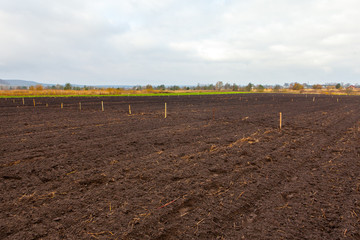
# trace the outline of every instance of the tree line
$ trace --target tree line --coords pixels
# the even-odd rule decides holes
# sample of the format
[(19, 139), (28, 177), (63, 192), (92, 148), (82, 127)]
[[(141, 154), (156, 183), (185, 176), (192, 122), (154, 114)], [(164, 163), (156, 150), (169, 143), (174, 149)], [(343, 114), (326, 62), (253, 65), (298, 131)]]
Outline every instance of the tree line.
[[(310, 85), (305, 83), (301, 84), (296, 82), (292, 83), (286, 83), (283, 85), (265, 85), (259, 84), (257, 85), (250, 83), (246, 85), (240, 85), (233, 83), (224, 83), (221, 81), (219, 81), (214, 84), (198, 84), (195, 86), (182, 86), (176, 85), (166, 86), (163, 84), (155, 86), (149, 84), (144, 86), (138, 85), (132, 87), (131, 90), (137, 90), (141, 91), (144, 90), (148, 91), (157, 90), (163, 91), (168, 90), (172, 91), (183, 90), (187, 90), (228, 91), (238, 91), (249, 92), (254, 91), (259, 92), (263, 92), (267, 89), (277, 92), (281, 91), (283, 89), (296, 90), (300, 91), (306, 89), (313, 89), (317, 90), (326, 89), (328, 90), (333, 89), (338, 89), (340, 90), (345, 89), (359, 88), (360, 86), (353, 86), (349, 84), (337, 83), (323, 84), (325, 85), (318, 84)], [(6, 89), (18, 89), (41, 90), (49, 89), (58, 90), (90, 90), (105, 89), (93, 86), (74, 86), (67, 82), (64, 86), (59, 84), (50, 86), (39, 85), (27, 87), (22, 86), (10, 87)], [(110, 90), (126, 90), (123, 88), (107, 88)]]

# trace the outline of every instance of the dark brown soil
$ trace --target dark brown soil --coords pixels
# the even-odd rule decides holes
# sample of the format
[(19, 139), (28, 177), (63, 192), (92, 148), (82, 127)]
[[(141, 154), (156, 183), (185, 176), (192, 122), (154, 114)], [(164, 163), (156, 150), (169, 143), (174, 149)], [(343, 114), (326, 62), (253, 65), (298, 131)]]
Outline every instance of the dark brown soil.
[[(32, 99), (25, 99), (25, 107), (21, 99), (0, 99), (0, 239), (360, 239), (360, 97), (317, 96), (313, 103), (313, 96), (289, 95), (252, 94), (206, 96), (71, 98), (38, 98), (34, 108)], [(279, 132), (279, 111), (283, 116), (283, 128)], [(168, 117), (164, 119), (164, 102), (168, 104)], [(101, 112), (101, 101), (104, 101), (105, 112)], [(77, 108), (81, 100), (82, 112)], [(128, 114), (129, 103), (133, 114)], [(65, 108), (59, 109), (62, 102)]]

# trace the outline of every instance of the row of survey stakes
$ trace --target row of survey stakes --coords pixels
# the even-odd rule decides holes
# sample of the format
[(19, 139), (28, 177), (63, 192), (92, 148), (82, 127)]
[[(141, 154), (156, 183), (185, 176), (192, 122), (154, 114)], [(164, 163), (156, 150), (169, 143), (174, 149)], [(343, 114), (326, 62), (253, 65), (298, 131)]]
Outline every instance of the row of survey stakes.
[[(282, 112), (280, 112), (279, 115), (279, 128), (281, 131), (282, 125)], [(165, 101), (164, 118), (167, 118), (167, 104)], [(103, 112), (104, 110), (104, 103), (105, 102), (101, 101), (101, 108)], [(132, 114), (131, 110), (131, 106), (129, 103), (129, 112), (130, 116)], [(36, 105), (35, 98), (34, 100), (33, 98), (33, 102), (34, 108)], [(79, 109), (81, 112), (81, 102), (79, 102)], [(23, 105), (25, 105), (25, 101), (23, 97), (22, 100)], [(60, 108), (63, 109), (63, 103), (61, 103)], [(315, 102), (316, 97), (313, 97), (313, 102)], [(214, 108), (213, 110), (213, 120), (214, 118)], [(337, 97), (337, 102), (339, 102), (339, 100)], [(46, 107), (48, 107), (48, 105), (46, 102)], [(307, 98), (307, 95), (306, 96)], [(293, 99), (292, 100), (293, 102)]]
[[(282, 112), (280, 112), (279, 115), (279, 128), (281, 131), (282, 125)], [(167, 103), (165, 102), (164, 114), (164, 118), (167, 118)], [(105, 102), (101, 101), (101, 108), (103, 112), (104, 110), (104, 103)], [(130, 116), (132, 114), (131, 110), (131, 106), (129, 103), (129, 112)], [(33, 100), (34, 108), (36, 105), (36, 103), (34, 98)], [(81, 102), (79, 102), (79, 109), (81, 112)], [(214, 118), (215, 111), (213, 108), (213, 120)], [(62, 110), (63, 108), (63, 104), (62, 102), (60, 106), (61, 108)], [(315, 97), (314, 96), (313, 101), (315, 101)], [(23, 106), (24, 104), (24, 97), (23, 99)], [(48, 104), (46, 104), (46, 107), (48, 107)]]
[[(165, 107), (164, 118), (167, 118), (167, 104), (165, 101)], [(104, 111), (104, 103), (105, 102), (101, 101), (101, 110)], [(129, 103), (129, 112), (130, 116), (132, 114), (131, 111), (131, 106)], [(81, 111), (82, 109), (81, 102), (79, 102), (79, 110)], [(34, 98), (33, 100), (33, 103), (34, 107), (36, 106), (36, 102)], [(62, 109), (63, 109), (64, 106), (62, 102), (60, 105), (61, 110)], [(23, 102), (23, 106), (25, 103), (24, 98), (22, 100)], [(46, 102), (46, 107), (48, 107), (48, 105)]]

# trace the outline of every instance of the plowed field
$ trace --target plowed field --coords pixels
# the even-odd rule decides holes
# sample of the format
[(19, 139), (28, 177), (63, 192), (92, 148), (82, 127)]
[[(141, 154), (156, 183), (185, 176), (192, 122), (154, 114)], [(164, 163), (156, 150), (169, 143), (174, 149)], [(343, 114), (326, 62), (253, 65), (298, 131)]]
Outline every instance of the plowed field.
[[(25, 106), (20, 99), (0, 99), (0, 239), (360, 239), (360, 98), (348, 96), (318, 96), (292, 95), (251, 94), (239, 95), (147, 97), (61, 98), (37, 98), (35, 108), (32, 99), (25, 99)], [(283, 112), (283, 126), (279, 131), (279, 112)], [(164, 106), (167, 102), (167, 119), (164, 118)], [(104, 111), (101, 111), (101, 101), (104, 101)], [(131, 103), (132, 115), (128, 114)]]

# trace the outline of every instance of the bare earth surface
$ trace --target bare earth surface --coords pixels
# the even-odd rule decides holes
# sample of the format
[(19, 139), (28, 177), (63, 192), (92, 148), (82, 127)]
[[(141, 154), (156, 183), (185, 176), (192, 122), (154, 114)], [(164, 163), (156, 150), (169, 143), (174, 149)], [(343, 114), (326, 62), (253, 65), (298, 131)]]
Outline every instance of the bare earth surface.
[[(348, 96), (318, 96), (292, 95), (250, 94), (241, 95), (146, 97), (62, 98), (38, 98), (34, 109), (32, 99), (25, 99), (25, 107), (20, 99), (0, 99), (0, 239), (243, 239), (360, 239), (360, 98)], [(279, 111), (283, 116), (283, 129), (279, 131)], [(168, 105), (168, 117), (164, 119), (164, 102)], [(101, 112), (101, 101), (104, 101), (105, 112)], [(127, 114), (131, 103), (132, 115)], [(82, 112), (78, 108), (80, 100), (82, 104)], [(62, 102), (65, 108), (59, 109)]]

